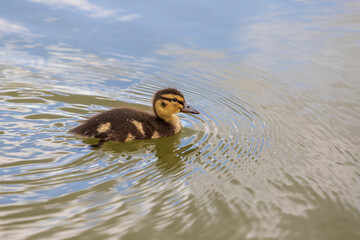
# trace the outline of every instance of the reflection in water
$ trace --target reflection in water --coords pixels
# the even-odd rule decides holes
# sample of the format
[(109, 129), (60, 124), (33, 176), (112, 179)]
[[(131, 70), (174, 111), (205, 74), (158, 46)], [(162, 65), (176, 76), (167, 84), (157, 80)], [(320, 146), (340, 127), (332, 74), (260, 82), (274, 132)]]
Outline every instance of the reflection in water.
[(13, 23), (4, 18), (0, 18), (0, 39), (3, 38), (3, 35), (18, 34), (25, 34), (30, 31), (25, 27), (18, 24)]
[(126, 10), (120, 9), (115, 10), (111, 9), (106, 9), (95, 4), (89, 2), (85, 0), (74, 0), (70, 1), (66, 0), (30, 0), (31, 2), (44, 4), (49, 6), (53, 8), (68, 8), (75, 9), (88, 13), (90, 17), (99, 18), (113, 18), (118, 21), (123, 22), (131, 21), (132, 20), (136, 18), (141, 17), (137, 14), (128, 14), (120, 16), (119, 17), (119, 12), (123, 13)]
[[(188, 238), (211, 239), (297, 239), (357, 239), (360, 235), (358, 224), (360, 219), (358, 106), (359, 102), (358, 60), (359, 52), (359, 5), (352, 1), (311, 3), (296, 1), (281, 4), (233, 2), (229, 5), (214, 1), (205, 8), (199, 3), (181, 2), (158, 5), (145, 1), (137, 5), (121, 2), (131, 13), (124, 12), (114, 3), (94, 1), (34, 1), (6, 2), (0, 10), (0, 173), (0, 227), (3, 238), (12, 239), (120, 239), (183, 239)], [(91, 148), (98, 140), (74, 137), (65, 133), (82, 119), (109, 108), (125, 106), (151, 111), (150, 101), (154, 91), (165, 87), (178, 87), (202, 114), (198, 116), (181, 115), (184, 127), (180, 134), (167, 138), (126, 143), (107, 142), (100, 148)], [(121, 17), (132, 19), (133, 12), (142, 17), (135, 21), (119, 22)]]
[[(180, 147), (180, 134), (172, 136), (155, 140), (135, 141), (127, 143), (119, 143), (110, 141), (105, 143), (101, 147), (101, 151), (112, 152), (117, 153), (123, 155), (130, 156), (138, 153), (140, 149), (147, 149), (147, 152), (155, 157), (156, 157), (156, 165), (161, 172), (165, 173), (170, 171), (181, 172), (180, 169), (184, 169), (184, 163), (182, 159), (186, 159), (186, 155), (192, 152), (186, 154), (186, 149), (192, 146)], [(83, 142), (90, 145), (91, 147), (96, 146), (93, 150), (98, 151), (99, 149), (97, 145), (98, 143), (96, 139), (85, 139)]]

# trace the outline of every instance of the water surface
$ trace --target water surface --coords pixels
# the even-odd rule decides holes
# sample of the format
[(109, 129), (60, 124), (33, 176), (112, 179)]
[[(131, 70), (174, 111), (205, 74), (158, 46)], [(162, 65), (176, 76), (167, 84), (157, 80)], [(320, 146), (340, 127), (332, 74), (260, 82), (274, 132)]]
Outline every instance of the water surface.
[[(252, 1), (173, 2), (163, 1), (110, 1), (20, 0), (1, 3), (0, 17), (0, 235), (2, 239), (264, 239), (358, 239), (360, 235), (360, 104), (360, 16), (360, 4), (356, 1)], [(181, 90), (190, 104), (200, 111), (200, 115), (181, 115), (183, 132), (169, 138), (123, 143), (109, 142), (99, 149), (90, 148), (98, 140), (73, 137), (66, 132), (88, 117), (106, 109), (125, 106), (150, 111), (153, 92), (165, 87), (174, 87)]]

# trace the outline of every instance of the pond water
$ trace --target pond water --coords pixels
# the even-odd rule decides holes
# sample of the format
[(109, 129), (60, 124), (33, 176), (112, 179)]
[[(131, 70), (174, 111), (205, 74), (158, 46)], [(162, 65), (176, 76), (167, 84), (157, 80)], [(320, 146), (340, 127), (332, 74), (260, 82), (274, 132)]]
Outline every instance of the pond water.
[[(360, 239), (360, 234), (360, 8), (359, 1), (190, 1), (30, 0), (2, 1), (0, 12), (0, 239), (286, 239)], [(182, 91), (189, 103), (200, 111), (200, 115), (180, 115), (184, 129), (174, 137), (126, 143), (107, 142), (99, 150), (89, 147), (97, 141), (73, 136), (66, 132), (88, 117), (106, 109), (125, 106), (151, 111), (151, 99), (154, 92), (165, 87), (174, 87)]]

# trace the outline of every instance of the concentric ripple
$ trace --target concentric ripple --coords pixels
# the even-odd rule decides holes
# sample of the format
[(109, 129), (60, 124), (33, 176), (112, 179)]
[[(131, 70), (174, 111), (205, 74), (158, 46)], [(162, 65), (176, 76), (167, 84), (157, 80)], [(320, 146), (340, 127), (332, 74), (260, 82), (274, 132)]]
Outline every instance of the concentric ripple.
[[(3, 1), (0, 14), (0, 238), (14, 240), (69, 239), (211, 239), (360, 239), (360, 188), (359, 73), (360, 5), (355, 1), (276, 1), (214, 1), (205, 5), (200, 1), (164, 1), (157, 5), (150, 1), (77, 1), (34, 1)], [(68, 130), (86, 118), (106, 109), (123, 106), (152, 111), (151, 100), (155, 91), (166, 87), (178, 88), (191, 106), (200, 111), (200, 115), (180, 114), (184, 130), (172, 137), (126, 143), (107, 142), (100, 148), (90, 147), (99, 141), (67, 134)]]
[[(244, 161), (259, 162), (269, 147), (269, 135), (262, 118), (243, 100), (220, 89), (215, 90), (189, 87), (184, 83), (178, 87), (184, 94), (188, 102), (201, 112), (200, 116), (180, 114), (184, 128), (181, 133), (169, 138), (128, 143), (107, 142), (99, 151), (89, 146), (97, 140), (81, 139), (65, 134), (69, 128), (76, 125), (76, 120), (81, 120), (102, 110), (117, 106), (130, 106), (146, 110), (151, 110), (150, 104), (153, 92), (172, 83), (159, 81), (155, 84), (138, 84), (125, 91), (118, 89), (122, 96), (126, 96), (127, 103), (103, 96), (78, 95), (73, 93), (55, 90), (42, 90), (34, 85), (10, 82), (3, 85), (1, 90), (2, 106), (2, 131), (3, 160), (1, 166), (2, 204), (11, 205), (16, 204), (9, 216), (9, 224), (17, 221), (16, 213), (24, 212), (30, 204), (41, 204), (53, 210), (49, 212), (44, 208), (40, 217), (31, 218), (33, 223), (21, 225), (24, 229), (41, 224), (43, 220), (56, 215), (62, 216), (58, 221), (50, 222), (45, 228), (28, 232), (28, 236), (37, 237), (51, 233), (60, 224), (65, 230), (80, 226), (78, 217), (95, 216), (103, 221), (114, 219), (118, 222), (127, 215), (135, 216), (140, 213), (142, 217), (127, 226), (122, 227), (129, 229), (133, 227), (153, 210), (159, 208), (159, 214), (153, 224), (166, 226), (172, 224), (179, 219), (187, 219), (191, 222), (196, 212), (185, 213), (192, 206), (193, 190), (189, 189), (190, 179), (205, 176), (217, 186), (221, 177), (230, 182), (236, 180), (233, 169), (239, 168)], [(219, 189), (206, 190), (200, 197), (204, 203), (201, 210), (215, 205), (212, 197)], [(61, 207), (57, 203), (61, 199), (68, 199), (68, 203)], [(98, 191), (103, 192), (103, 197), (99, 198), (94, 195)], [(10, 227), (5, 230), (17, 235)], [(82, 232), (74, 231), (75, 236), (80, 236)]]

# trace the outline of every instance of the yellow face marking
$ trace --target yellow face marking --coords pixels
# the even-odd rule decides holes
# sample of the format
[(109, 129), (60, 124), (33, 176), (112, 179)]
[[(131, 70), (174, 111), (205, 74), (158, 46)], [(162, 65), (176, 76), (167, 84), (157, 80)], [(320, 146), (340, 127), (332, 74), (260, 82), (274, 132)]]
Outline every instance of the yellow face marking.
[[(155, 102), (155, 110), (158, 116), (167, 122), (169, 122), (169, 123), (173, 121), (178, 117), (173, 114), (180, 112), (180, 105), (179, 103), (175, 103), (160, 99)], [(163, 103), (167, 104), (164, 106), (161, 104)]]
[(156, 131), (154, 131), (151, 137), (152, 139), (159, 138), (160, 138), (160, 136), (158, 132)]
[(97, 132), (99, 133), (103, 133), (109, 131), (111, 126), (111, 123), (109, 122), (102, 124), (97, 128)]
[(127, 134), (127, 139), (126, 137), (125, 142), (129, 142), (135, 139), (135, 136), (130, 133)]
[[(172, 117), (169, 117), (173, 114), (179, 113), (183, 106), (182, 104), (178, 102), (179, 101), (184, 103), (184, 98), (176, 94), (162, 94), (161, 97), (166, 99), (158, 99), (155, 103), (155, 109), (157, 113), (157, 115), (164, 119), (164, 120), (168, 122)], [(178, 101), (170, 101), (175, 97)]]
[(145, 135), (144, 129), (143, 128), (143, 124), (140, 122), (135, 120), (131, 120), (131, 123), (134, 124), (138, 131), (143, 135)]
[(180, 101), (183, 102), (185, 101), (184, 98), (176, 94), (164, 94), (160, 96), (164, 98), (168, 98), (170, 99), (175, 98)]

